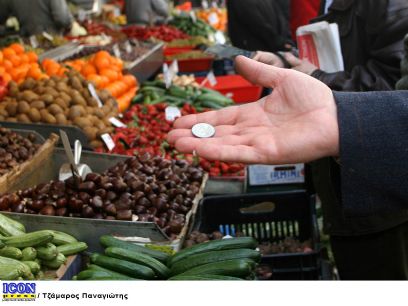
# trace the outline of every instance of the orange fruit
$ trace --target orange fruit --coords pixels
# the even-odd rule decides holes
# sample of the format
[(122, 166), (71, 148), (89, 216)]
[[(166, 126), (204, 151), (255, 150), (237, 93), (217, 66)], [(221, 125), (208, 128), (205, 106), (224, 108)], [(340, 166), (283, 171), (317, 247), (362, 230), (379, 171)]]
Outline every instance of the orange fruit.
[(8, 47), (6, 48), (4, 48), (3, 51), (3, 55), (5, 58), (9, 58), (11, 56), (16, 55), (16, 53), (12, 48)]
[(81, 74), (85, 76), (86, 77), (90, 75), (97, 74), (97, 72), (94, 66), (90, 64), (86, 64), (82, 67), (81, 72)]
[(108, 77), (109, 80), (112, 81), (118, 80), (119, 76), (120, 76), (118, 72), (114, 70), (110, 69), (103, 69), (100, 71), (100, 75), (102, 75)]
[(28, 56), (29, 60), (29, 62), (38, 62), (38, 56), (35, 52), (31, 51), (29, 52), (27, 52), (26, 55)]
[(3, 61), (3, 53), (0, 49), (0, 63), (4, 62)]
[(12, 44), (8, 47), (14, 50), (16, 54), (21, 54), (25, 52), (23, 51), (25, 51), (23, 46), (21, 44), (17, 43), (14, 43)]
[(8, 58), (13, 65), (15, 67), (16, 67), (20, 66), (22, 62), (21, 63), (21, 58), (17, 55), (10, 55), (12, 56), (8, 56), (10, 57)]
[(20, 57), (21, 63), (29, 63), (30, 59), (29, 61), (29, 58), (27, 54), (21, 54)]
[(110, 82), (109, 78), (103, 75), (101, 76), (100, 77), (100, 83), (98, 87), (101, 88), (105, 88)]
[(93, 83), (97, 87), (99, 87), (99, 85), (101, 82), (101, 77), (99, 75), (95, 74), (91, 74), (87, 76), (87, 80)]
[(133, 87), (137, 85), (137, 81), (135, 77), (133, 75), (127, 74), (129, 75), (124, 75), (122, 79), (122, 83), (123, 82), (129, 87), (127, 88)]
[(6, 69), (2, 66), (0, 66), (0, 78), (5, 72), (6, 74)]
[(12, 79), (10, 75), (11, 74), (5, 73), (4, 74), (3, 72), (2, 77), (4, 81), (4, 82), (9, 83)]
[(12, 62), (7, 59), (6, 58), (3, 62), (3, 66), (7, 72), (8, 71), (9, 71), (13, 69), (13, 65)]
[(95, 57), (94, 62), (94, 64), (98, 70), (99, 71), (101, 71), (103, 69), (109, 68), (110, 64), (109, 58), (105, 57)]
[(27, 74), (28, 77), (31, 77), (37, 80), (41, 78), (42, 72), (40, 68), (39, 67), (31, 66)]

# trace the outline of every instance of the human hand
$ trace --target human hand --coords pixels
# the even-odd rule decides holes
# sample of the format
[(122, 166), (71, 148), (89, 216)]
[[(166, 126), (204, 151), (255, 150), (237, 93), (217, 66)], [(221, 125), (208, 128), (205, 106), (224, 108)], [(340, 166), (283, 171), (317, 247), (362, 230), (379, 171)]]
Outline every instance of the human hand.
[(291, 66), (291, 69), (310, 75), (316, 70), (319, 68), (305, 59), (300, 59), (296, 57), (291, 53), (287, 52), (284, 56), (285, 58)]
[[(272, 94), (256, 102), (195, 115), (190, 115), (179, 118), (174, 124), (175, 129), (168, 134), (168, 141), (176, 146), (178, 150), (185, 153), (196, 151), (198, 155), (210, 160), (219, 160), (229, 162), (241, 162), (249, 164), (282, 164), (312, 161), (325, 156), (337, 156), (339, 151), (339, 131), (337, 117), (337, 110), (333, 95), (330, 89), (318, 80), (301, 73), (287, 69), (282, 69), (267, 65), (239, 56), (236, 60), (236, 65), (239, 72), (250, 81), (261, 86), (274, 88)], [(215, 136), (211, 138), (201, 139), (193, 137), (191, 127), (195, 124), (203, 122), (208, 123), (214, 126), (216, 130)]]
[(253, 60), (269, 65), (275, 66), (276, 67), (283, 68), (286, 66), (285, 65), (280, 57), (273, 53), (269, 52), (257, 51), (254, 57), (253, 56)]

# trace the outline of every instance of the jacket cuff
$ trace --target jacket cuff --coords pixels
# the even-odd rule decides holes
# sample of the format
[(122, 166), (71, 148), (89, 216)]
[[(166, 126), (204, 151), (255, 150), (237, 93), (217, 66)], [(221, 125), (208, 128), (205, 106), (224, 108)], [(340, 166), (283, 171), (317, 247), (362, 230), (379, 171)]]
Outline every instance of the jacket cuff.
[(319, 69), (317, 69), (313, 72), (312, 72), (311, 76), (319, 80), (321, 80), (322, 76), (326, 73), (325, 72)]

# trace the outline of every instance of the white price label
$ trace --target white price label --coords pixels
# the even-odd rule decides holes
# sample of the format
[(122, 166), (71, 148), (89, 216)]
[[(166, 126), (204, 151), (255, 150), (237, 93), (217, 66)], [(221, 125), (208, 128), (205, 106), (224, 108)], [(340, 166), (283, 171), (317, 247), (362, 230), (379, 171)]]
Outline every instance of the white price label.
[(53, 39), (52, 35), (51, 35), (45, 31), (42, 32), (43, 37), (52, 42), (53, 40)]
[(172, 83), (172, 79), (173, 79), (168, 65), (166, 63), (164, 64), (163, 65), (163, 72), (164, 80), (166, 88), (168, 88), (170, 87)]
[(211, 3), (213, 8), (218, 8), (218, 5), (216, 1), (212, 1), (212, 3)]
[(174, 77), (179, 71), (178, 61), (176, 60), (174, 60), (170, 66), (169, 69), (172, 75), (172, 78), (174, 78)]
[(86, 13), (83, 9), (79, 9), (78, 12), (78, 21), (81, 22), (85, 21), (86, 17)]
[(196, 13), (192, 10), (189, 14), (193, 22), (194, 23), (198, 22), (197, 21)]
[(303, 183), (305, 182), (304, 169), (304, 164), (295, 164), (293, 165), (282, 165), (278, 166), (266, 165), (254, 165), (248, 166), (249, 185), (254, 186), (272, 185), (283, 184), (290, 184)]
[(224, 34), (222, 33), (224, 32), (218, 31), (215, 34), (215, 41), (219, 44), (224, 44), (226, 43), (226, 39)]
[(121, 128), (125, 128), (126, 126), (125, 124), (116, 118), (115, 117), (111, 117), (109, 120), (112, 124), (113, 125), (116, 127)]
[(218, 24), (219, 20), (218, 15), (214, 12), (212, 12), (208, 17), (208, 23), (209, 21), (210, 25), (214, 25)]
[(208, 35), (208, 39), (209, 41), (214, 43), (215, 41), (215, 37), (213, 33), (209, 33)]
[(34, 35), (33, 35), (29, 37), (31, 47), (35, 49), (36, 48), (37, 48), (39, 44), (38, 43), (37, 37)]
[(207, 74), (207, 78), (211, 86), (214, 87), (218, 83), (213, 71), (212, 70)]
[(118, 44), (115, 44), (113, 47), (113, 52), (115, 57), (120, 58), (121, 58), (121, 54)]
[(102, 107), (103, 105), (103, 104), (98, 95), (95, 89), (95, 88), (92, 83), (88, 83), (88, 89), (91, 95), (94, 99), (96, 99), (97, 102), (99, 107)]
[(203, 0), (202, 2), (201, 0), (201, 5), (204, 10), (205, 8), (205, 10), (209, 8), (209, 4), (207, 0)]
[(177, 118), (181, 117), (181, 113), (179, 109), (177, 107), (171, 106), (167, 106), (165, 110), (165, 116), (167, 121), (173, 121)]
[(109, 151), (111, 151), (115, 148), (115, 144), (113, 140), (109, 134), (105, 133), (106, 134), (102, 134), (101, 137), (102, 139)]
[(126, 41), (125, 44), (125, 49), (128, 54), (132, 52), (133, 50), (132, 46), (129, 41)]
[(117, 7), (115, 7), (113, 11), (113, 15), (116, 17), (120, 16), (121, 14), (120, 9)]

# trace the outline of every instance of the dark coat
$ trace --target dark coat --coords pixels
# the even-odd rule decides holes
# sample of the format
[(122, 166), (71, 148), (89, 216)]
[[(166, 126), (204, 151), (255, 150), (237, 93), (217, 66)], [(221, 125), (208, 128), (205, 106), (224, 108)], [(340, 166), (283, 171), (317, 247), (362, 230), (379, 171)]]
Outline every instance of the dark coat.
[(272, 52), (285, 49), (284, 45), (290, 41), (290, 35), (288, 18), (289, 14), (289, 1), (285, 0), (227, 0), (228, 16), (228, 29), (232, 44), (236, 47), (252, 51), (257, 51), (259, 50)]

